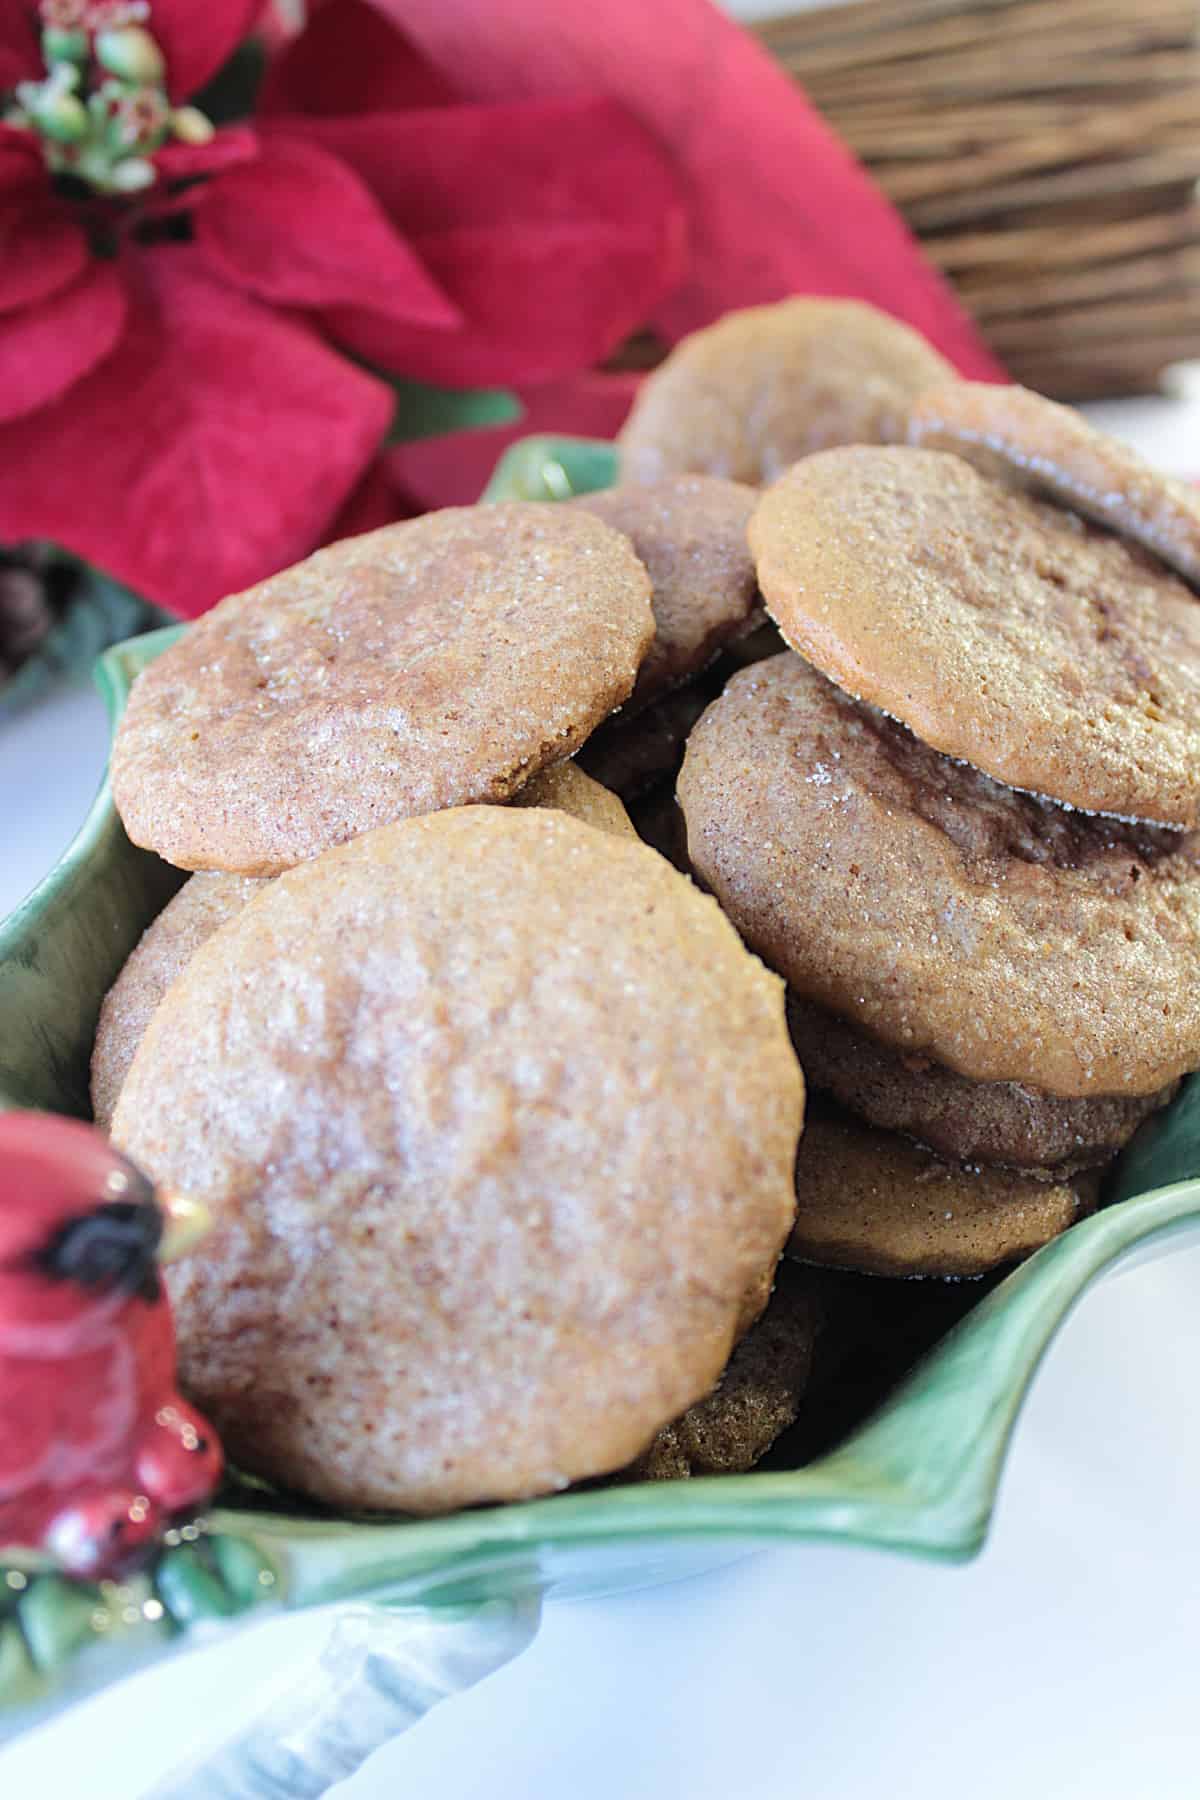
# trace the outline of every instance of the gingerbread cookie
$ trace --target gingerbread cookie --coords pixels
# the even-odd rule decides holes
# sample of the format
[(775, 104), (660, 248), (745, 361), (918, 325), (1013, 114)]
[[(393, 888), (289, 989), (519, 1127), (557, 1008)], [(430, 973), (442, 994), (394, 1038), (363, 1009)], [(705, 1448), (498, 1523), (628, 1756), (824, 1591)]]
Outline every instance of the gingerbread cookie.
[(737, 483), (700, 475), (672, 476), (648, 486), (630, 485), (589, 493), (566, 504), (589, 512), (627, 536), (651, 579), (655, 635), (622, 716), (627, 716), (704, 669), (726, 643), (746, 633), (761, 617), (756, 576), (746, 539), (746, 528), (757, 499), (754, 490)]
[(629, 693), (653, 634), (649, 579), (625, 537), (586, 513), (536, 505), (511, 504), (446, 510), (337, 544), (213, 609), (138, 677), (116, 737), (111, 766), (114, 799), (130, 837), (181, 866), (262, 875), (293, 865), (383, 822), (469, 802), (505, 800), (544, 766), (570, 755)]
[(914, 446), (950, 451), (969, 461), (984, 474), (1059, 503), (1151, 551), (1194, 586), (1200, 585), (1200, 497), (1194, 487), (1161, 473), (1127, 446), (1092, 427), (1079, 413), (1022, 387), (952, 382), (920, 394), (910, 408), (907, 437)]
[[(146, 930), (102, 1004), (91, 1062), (91, 1093), (95, 1122), (107, 1131), (129, 1066), (159, 1001), (202, 943), (238, 912), (266, 884), (264, 879), (203, 871), (191, 877)], [(619, 799), (568, 761), (548, 767), (523, 787), (512, 804), (557, 809), (601, 830), (630, 838), (639, 836)]]
[(124, 1085), (112, 1135), (156, 1180), (208, 1203), (215, 1229), (171, 1274), (182, 1384), (203, 1403), (236, 1463), (337, 1505), (427, 1512), (551, 1491), (631, 1462), (662, 1427), (711, 1390), (791, 1228), (803, 1084), (784, 1026), (781, 984), (747, 954), (718, 908), (651, 851), (549, 810), (467, 807), (386, 826), (281, 876), (196, 954), (156, 1011)]
[(678, 786), (692, 864), (750, 943), (800, 993), (906, 1054), (924, 1056), (974, 1081), (1025, 1083), (1061, 1097), (1152, 1095), (1200, 1063), (1200, 836), (1075, 814), (1006, 787), (929, 749), (897, 722), (848, 698), (795, 655), (775, 657), (734, 677), (691, 734)]
[(1095, 1208), (1100, 1177), (1094, 1172), (1054, 1184), (1004, 1169), (967, 1169), (944, 1162), (905, 1139), (847, 1119), (809, 1117), (797, 1164), (797, 1219), (787, 1253), (805, 1261), (873, 1274), (906, 1277), (970, 1277), (1031, 1253)]
[(678, 472), (702, 472), (756, 485), (772, 481), (797, 459), (832, 445), (889, 441), (903, 436), (909, 403), (923, 389), (953, 378), (954, 369), (911, 328), (860, 301), (801, 297), (730, 313), (715, 324), (684, 338), (644, 381), (630, 416), (618, 435), (623, 479), (645, 482)]
[(957, 455), (909, 448), (850, 448), (830, 451), (802, 462), (762, 497), (748, 530), (765, 602), (789, 643), (841, 687), (904, 721), (924, 742), (1004, 782), (1077, 807), (1188, 827), (1200, 823), (1200, 610), (1190, 589), (1144, 552), (1065, 513), (987, 480)]
[(166, 991), (205, 941), (240, 910), (265, 885), (261, 880), (222, 873), (206, 873), (189, 878), (143, 934), (102, 1003), (91, 1060), (90, 1081), (94, 1120), (104, 1131), (109, 1129), (120, 1091), (149, 1021)]
[(1008, 1166), (1036, 1175), (1059, 1177), (1108, 1162), (1127, 1142), (1144, 1119), (1174, 1098), (1177, 1083), (1151, 1094), (1060, 1098), (1020, 1082), (973, 1082), (926, 1058), (897, 1051), (821, 1007), (789, 993), (787, 1010), (792, 1039), (808, 1083), (874, 1126), (909, 1136), (954, 1162)]
[(571, 759), (550, 766), (526, 784), (513, 799), (513, 806), (547, 808), (563, 812), (602, 831), (621, 837), (636, 838), (638, 834), (623, 804), (617, 795), (590, 777)]
[(815, 1344), (823, 1319), (822, 1297), (815, 1276), (792, 1263), (779, 1266), (773, 1295), (761, 1318), (736, 1348), (714, 1391), (660, 1431), (646, 1453), (623, 1474), (628, 1479), (661, 1480), (746, 1472), (760, 1461), (781, 1434), (796, 1421), (811, 1374)]

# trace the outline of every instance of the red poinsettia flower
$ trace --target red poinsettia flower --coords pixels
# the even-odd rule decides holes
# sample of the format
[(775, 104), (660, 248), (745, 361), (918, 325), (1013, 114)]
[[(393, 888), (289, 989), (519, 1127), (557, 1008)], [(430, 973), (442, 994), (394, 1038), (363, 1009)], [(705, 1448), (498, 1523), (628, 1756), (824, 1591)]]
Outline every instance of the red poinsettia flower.
[[(0, 152), (0, 540), (50, 537), (179, 612), (189, 613), (305, 554), (330, 528), (371, 466), (393, 416), (392, 376), (456, 386), (554, 383), (607, 355), (671, 289), (681, 269), (682, 222), (669, 165), (647, 129), (611, 99), (575, 96), (463, 105), (382, 19), (358, 17), (359, 55), (322, 64), (323, 13), (289, 51), (288, 81), (271, 79), (257, 120), (214, 130), (189, 101), (245, 38), (261, 0), (0, 0), (0, 89), (13, 95)], [(287, 91), (304, 73), (304, 105)]]
[[(898, 214), (781, 68), (751, 36), (706, 0), (604, 0), (604, 5), (567, 5), (551, 0), (317, 0), (316, 18), (273, 62), (260, 103), (268, 116), (307, 117), (310, 130), (374, 182), (387, 155), (387, 136), (374, 129), (394, 92), (422, 110), (459, 103), (566, 96), (586, 81), (622, 103), (669, 151), (686, 209), (686, 249), (679, 279), (644, 319), (666, 345), (732, 309), (800, 293), (859, 296), (911, 323), (972, 379), (1004, 379), (963, 307), (921, 252)], [(610, 436), (624, 418), (638, 382), (628, 374), (605, 374), (581, 364), (550, 379), (529, 368), (514, 370), (510, 384), (523, 411), (516, 422), (398, 444), (382, 453), (337, 528), (475, 496), (501, 449), (527, 431)], [(363, 351), (386, 348), (382, 337), (359, 338)]]

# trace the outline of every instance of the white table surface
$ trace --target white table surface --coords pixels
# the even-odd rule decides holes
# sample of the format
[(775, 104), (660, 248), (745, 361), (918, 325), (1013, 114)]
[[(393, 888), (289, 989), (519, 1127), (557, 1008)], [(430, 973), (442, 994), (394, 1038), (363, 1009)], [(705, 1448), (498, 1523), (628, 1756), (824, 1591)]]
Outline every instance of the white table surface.
[[(948, 1570), (866, 1552), (811, 1548), (765, 1551), (718, 1573), (606, 1601), (550, 1604), (537, 1641), (523, 1656), (376, 1754), (337, 1794), (355, 1800), (437, 1795), (439, 1800), (756, 1800), (803, 1793), (807, 1800), (867, 1800), (920, 1793), (923, 1800), (1195, 1800), (1200, 1793), (1200, 1716), (1194, 1686), (1200, 1643), (1200, 1419), (1200, 1248), (1184, 1250), (1111, 1277), (1087, 1296), (1051, 1350), (1020, 1423), (988, 1548), (972, 1566)], [(256, 1709), (262, 1689), (315, 1652), (327, 1627), (326, 1613), (277, 1620), (121, 1684), (0, 1752), (0, 1796), (133, 1800), (219, 1725), (233, 1726)], [(93, 793), (106, 741), (101, 705), (87, 689), (67, 689), (17, 723), (0, 726), (0, 914), (9, 908), (64, 847)], [(1094, 415), (1175, 472), (1200, 472), (1200, 367), (1183, 371), (1173, 398), (1092, 408)]]

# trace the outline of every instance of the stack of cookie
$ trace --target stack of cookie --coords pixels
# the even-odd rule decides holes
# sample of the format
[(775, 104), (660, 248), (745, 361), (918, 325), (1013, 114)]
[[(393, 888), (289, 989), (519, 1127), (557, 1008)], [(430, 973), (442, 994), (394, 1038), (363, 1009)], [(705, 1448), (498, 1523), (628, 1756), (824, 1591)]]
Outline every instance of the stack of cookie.
[(761, 615), (744, 529), (755, 497), (731, 483), (686, 477), (576, 507), (498, 506), (449, 511), (336, 546), (213, 610), (137, 680), (113, 750), (113, 792), (130, 836), (193, 874), (141, 940), (102, 1007), (91, 1070), (96, 1117), (159, 1182), (205, 1201), (217, 1222), (209, 1241), (171, 1275), (183, 1382), (207, 1407), (240, 1465), (335, 1504), (425, 1511), (544, 1492), (633, 1463), (642, 1478), (748, 1466), (797, 1414), (821, 1313), (808, 1278), (772, 1284), (795, 1210), (792, 1172), (803, 1112), (803, 1082), (786, 1028), (782, 984), (746, 951), (714, 902), (638, 841), (621, 801), (568, 759), (624, 703), (643, 720)]
[(1200, 605), (1188, 584), (1200, 571), (1200, 510), (1194, 498), (1060, 408), (1025, 391), (948, 383), (909, 406), (906, 446), (835, 448), (800, 460), (761, 497), (748, 529), (761, 591), (790, 651), (735, 676), (691, 733), (678, 789), (693, 867), (753, 948), (788, 981), (792, 1037), (822, 1110), (810, 1113), (799, 1165), (795, 1253), (815, 1261), (898, 1275), (974, 1275), (1037, 1246), (1095, 1203), (1101, 1169), (1200, 1058)]
[[(209, 1242), (172, 1274), (184, 1382), (244, 1467), (338, 1505), (427, 1510), (546, 1492), (621, 1469), (652, 1477), (748, 1467), (798, 1414), (822, 1312), (818, 1276), (795, 1268), (772, 1291), (779, 1255), (893, 1274), (973, 1275), (1036, 1247), (1095, 1202), (1102, 1166), (1200, 1060), (1200, 610), (1200, 513), (1190, 498), (1034, 395), (962, 385), (913, 333), (856, 304), (801, 300), (735, 317), (685, 343), (648, 382), (620, 445), (625, 485), (569, 504), (455, 508), (335, 546), (212, 610), (137, 680), (113, 750), (112, 791), (130, 838), (193, 874), (138, 945), (103, 1006), (92, 1063), (95, 1115), (156, 1180), (205, 1200), (217, 1221)], [(804, 1066), (819, 1099), (803, 1136)], [(695, 872), (707, 895), (637, 837)]]
[(802, 457), (835, 444), (887, 442), (903, 432), (912, 400), (927, 386), (952, 377), (951, 367), (910, 328), (861, 302), (799, 298), (736, 312), (684, 339), (646, 380), (619, 438), (621, 486), (575, 501), (627, 534), (651, 576), (657, 636), (672, 652), (648, 658), (630, 701), (580, 751), (581, 766), (623, 797), (642, 836), (683, 869), (688, 863), (673, 789), (687, 734), (736, 669), (777, 653), (786, 646), (764, 612), (745, 532), (761, 486)]

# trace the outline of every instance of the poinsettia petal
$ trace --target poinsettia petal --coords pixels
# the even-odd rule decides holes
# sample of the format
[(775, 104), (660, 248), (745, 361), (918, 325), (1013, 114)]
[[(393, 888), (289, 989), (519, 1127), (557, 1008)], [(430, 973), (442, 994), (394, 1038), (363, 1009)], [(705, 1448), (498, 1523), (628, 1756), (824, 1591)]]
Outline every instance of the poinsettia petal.
[(187, 99), (210, 79), (249, 33), (262, 6), (261, 0), (176, 0), (153, 0), (149, 27), (166, 58), (167, 82), (172, 99)]
[(394, 222), (409, 236), (450, 227), (602, 221), (631, 225), (658, 224), (664, 211), (680, 204), (674, 168), (655, 138), (619, 103), (593, 95), (487, 105), (473, 104), (408, 112), (270, 121), (270, 129), (298, 131), (355, 169)]
[(0, 0), (0, 93), (24, 79), (37, 77), (44, 72), (40, 51), (37, 9), (31, 0)]
[(460, 307), (468, 322), (461, 331), (435, 334), (356, 309), (331, 309), (324, 317), (331, 336), (371, 362), (392, 371), (452, 385), (549, 382), (601, 359), (641, 323), (679, 277), (683, 236), (666, 228), (656, 235), (595, 223), (585, 226), (568, 225), (448, 232), (415, 239), (423, 261)]
[(192, 145), (177, 141), (168, 142), (155, 152), (152, 159), (164, 181), (190, 180), (219, 173), (254, 160), (258, 153), (258, 138), (252, 127), (240, 125), (221, 127), (208, 143)]
[(0, 176), (0, 181), (7, 181), (9, 171), (19, 172), (22, 176), (32, 169), (45, 169), (41, 142), (31, 128), (0, 121), (0, 159), (4, 166)]
[(0, 315), (0, 420), (10, 420), (46, 407), (77, 385), (116, 345), (126, 318), (126, 293), (114, 264), (92, 262), (83, 276), (62, 291), (16, 311)]
[(437, 67), (450, 70), (461, 96), (479, 101), (591, 90), (620, 99), (670, 151), (688, 202), (690, 255), (685, 277), (655, 320), (670, 339), (706, 324), (727, 310), (804, 292), (861, 297), (910, 322), (967, 375), (993, 381), (1003, 373), (948, 285), (925, 259), (902, 219), (765, 47), (708, 0), (598, 0), (567, 6), (560, 0), (522, 0), (519, 6), (479, 0), (430, 5), (430, 0), (373, 0)]
[(303, 122), (311, 137), (357, 169), (467, 320), (462, 330), (433, 342), (430, 333), (374, 317), (363, 301), (330, 312), (327, 325), (337, 340), (392, 370), (453, 384), (549, 380), (601, 359), (677, 283), (683, 260), (682, 213), (672, 172), (654, 141), (623, 109), (601, 99), (587, 98), (373, 116), (370, 120), (314, 118)]
[(587, 370), (568, 379), (518, 391), (523, 410), (521, 419), (501, 426), (461, 431), (391, 446), (381, 456), (378, 494), (386, 494), (393, 518), (440, 507), (477, 501), (503, 452), (522, 437), (542, 432), (604, 438), (613, 437), (631, 406), (640, 378), (633, 374)]
[(309, 309), (353, 303), (390, 318), (443, 331), (460, 323), (460, 315), (389, 222), (359, 178), (325, 150), (285, 133), (273, 132), (262, 139), (259, 157), (249, 166), (230, 171), (208, 187), (195, 211), (195, 239), (210, 265), (228, 281), (276, 304)]
[(392, 415), (390, 390), (331, 352), (305, 324), (283, 317), (209, 278), (191, 247), (157, 246), (138, 260), (127, 331), (118, 349), (63, 402), (0, 431), (0, 541), (46, 536), (97, 564), (142, 593), (185, 616), (299, 558), (313, 547), (371, 460)]
[(23, 307), (57, 292), (80, 275), (88, 263), (88, 247), (78, 224), (57, 204), (44, 177), (9, 190), (0, 184), (0, 313)]
[(333, 543), (370, 531), (404, 517), (412, 516), (413, 509), (403, 507), (385, 452), (380, 451), (324, 532), (322, 543)]
[(269, 63), (256, 105), (261, 116), (291, 112), (318, 114), (364, 113), (441, 106), (456, 98), (452, 86), (400, 31), (363, 0), (331, 0), (308, 21), (302, 33)]

